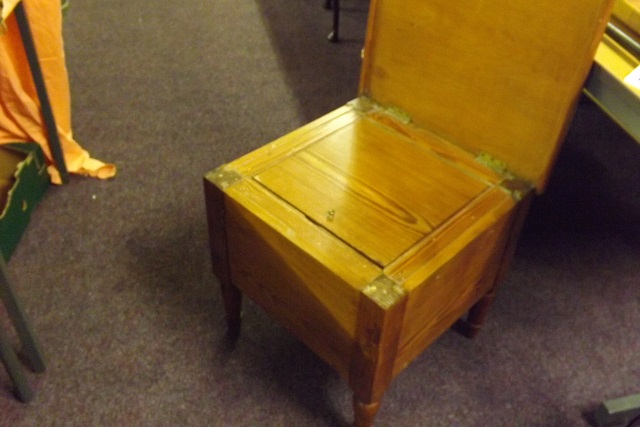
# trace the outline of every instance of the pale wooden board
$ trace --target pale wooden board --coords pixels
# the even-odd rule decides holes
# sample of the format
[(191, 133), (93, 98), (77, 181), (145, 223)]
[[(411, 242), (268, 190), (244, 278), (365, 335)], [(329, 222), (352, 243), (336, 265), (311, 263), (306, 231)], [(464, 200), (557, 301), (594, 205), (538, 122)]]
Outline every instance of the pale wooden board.
[(475, 152), (486, 152), (505, 162), (512, 172), (535, 183), (538, 188), (544, 187), (550, 165), (555, 156), (559, 141), (563, 138), (612, 6), (612, 0), (546, 0), (534, 1), (474, 0), (459, 2), (444, 0), (373, 0), (361, 82), (361, 92), (378, 102), (405, 110), (415, 122)]

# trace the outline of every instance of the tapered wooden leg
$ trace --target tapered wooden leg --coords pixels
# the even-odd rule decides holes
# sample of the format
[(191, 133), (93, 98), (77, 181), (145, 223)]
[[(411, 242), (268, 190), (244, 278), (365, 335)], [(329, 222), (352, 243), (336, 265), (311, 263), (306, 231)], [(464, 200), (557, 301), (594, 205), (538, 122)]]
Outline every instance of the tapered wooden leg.
[(393, 377), (393, 370), (397, 353), (400, 334), (407, 302), (407, 295), (402, 287), (386, 276), (380, 276), (362, 291), (358, 309), (358, 323), (356, 333), (356, 344), (350, 365), (349, 380), (350, 386), (353, 391), (354, 421), (354, 426), (359, 427), (372, 426), (382, 398)]
[(493, 288), (482, 297), (480, 301), (473, 306), (469, 311), (465, 324), (463, 334), (470, 338), (474, 338), (479, 332), (486, 318), (491, 305), (495, 299), (496, 293), (496, 288)]
[(466, 320), (460, 320), (454, 325), (454, 329), (469, 338), (473, 338), (478, 335), (486, 319), (490, 307), (495, 299), (498, 287), (505, 277), (513, 259), (518, 240), (520, 235), (533, 198), (533, 193), (529, 192), (524, 195), (513, 215), (510, 232), (505, 242), (503, 251), (499, 260), (499, 265), (497, 270), (493, 279), (493, 287), (470, 309)]
[(241, 291), (231, 283), (221, 283), (221, 289), (227, 324), (227, 338), (232, 342), (237, 340), (240, 334), (241, 326), (241, 317), (242, 295)]
[(362, 403), (354, 396), (353, 404), (354, 412), (354, 427), (369, 427), (373, 426), (375, 417), (380, 407), (380, 402), (370, 403)]
[(222, 297), (227, 321), (227, 337), (234, 342), (240, 335), (242, 295), (241, 291), (232, 284), (229, 263), (229, 258), (227, 242), (224, 188), (241, 178), (222, 169), (218, 169), (211, 172), (204, 177), (204, 187), (207, 215), (212, 264), (214, 272), (220, 280)]

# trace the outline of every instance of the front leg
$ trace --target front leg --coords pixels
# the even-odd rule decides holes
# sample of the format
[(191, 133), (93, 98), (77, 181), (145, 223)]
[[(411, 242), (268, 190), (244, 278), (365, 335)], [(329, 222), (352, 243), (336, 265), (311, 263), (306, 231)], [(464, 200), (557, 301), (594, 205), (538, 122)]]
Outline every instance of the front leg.
[(349, 380), (350, 386), (353, 391), (354, 421), (354, 427), (371, 427), (380, 406), (381, 400), (393, 377), (393, 372), (407, 301), (406, 291), (398, 284), (391, 279), (383, 275), (375, 280), (361, 292), (358, 310), (358, 322), (356, 332), (356, 340), (349, 370)]
[(354, 427), (372, 427), (374, 424), (374, 420), (380, 406), (380, 401), (375, 402), (371, 403), (363, 403), (354, 395), (353, 401), (354, 415)]
[(226, 202), (226, 197), (223, 190), (231, 183), (238, 181), (240, 177), (235, 173), (226, 171), (223, 166), (204, 176), (204, 189), (212, 264), (213, 270), (220, 282), (222, 298), (227, 322), (227, 337), (233, 342), (240, 336), (242, 293), (232, 282), (231, 277), (227, 235), (226, 212), (225, 206)]

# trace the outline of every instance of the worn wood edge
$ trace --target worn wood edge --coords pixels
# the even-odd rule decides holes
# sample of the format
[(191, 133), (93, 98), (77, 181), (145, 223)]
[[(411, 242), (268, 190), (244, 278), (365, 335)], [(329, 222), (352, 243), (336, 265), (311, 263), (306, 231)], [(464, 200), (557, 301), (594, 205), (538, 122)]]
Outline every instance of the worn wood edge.
[(362, 290), (360, 299), (356, 337), (349, 373), (348, 381), (354, 393), (354, 401), (362, 405), (374, 405), (378, 404), (393, 378), (393, 370), (398, 349), (408, 296), (402, 285), (382, 274)]
[(505, 201), (498, 206), (496, 211), (487, 214), (478, 219), (473, 226), (460, 234), (447, 245), (448, 250), (441, 252), (415, 271), (407, 281), (404, 286), (412, 289), (420, 285), (420, 283), (432, 274), (445, 263), (456, 255), (468, 245), (472, 241), (482, 234), (486, 230), (499, 221), (500, 219), (514, 208), (515, 204), (509, 201)]
[(346, 243), (336, 237), (331, 233), (308, 218), (301, 212), (257, 182), (251, 179), (246, 179), (229, 188), (226, 193), (230, 200), (242, 206), (264, 223), (278, 232), (318, 262), (329, 267), (337, 276), (343, 278), (347, 284), (357, 291), (362, 289), (375, 277), (380, 275), (381, 269)]
[(453, 256), (461, 248), (476, 237), (488, 226), (496, 221), (514, 207), (517, 202), (506, 192), (499, 187), (491, 187), (472, 201), (454, 216), (439, 226), (435, 231), (428, 235), (384, 269), (386, 275), (402, 283), (408, 292), (421, 283), (421, 278), (426, 277)]
[(367, 22), (367, 29), (365, 35), (365, 41), (361, 56), (362, 56), (362, 61), (358, 91), (359, 96), (368, 96), (370, 90), (371, 72), (371, 65), (373, 62), (373, 54), (375, 51), (375, 43), (374, 30), (377, 22), (378, 0), (371, 0)]
[(353, 122), (359, 118), (359, 114), (354, 110), (352, 105), (346, 104), (331, 112), (272, 141), (229, 163), (238, 172), (246, 176), (253, 176), (272, 166), (280, 161), (317, 142), (334, 132)]
[(225, 164), (205, 174), (204, 178), (205, 184), (208, 182), (214, 185), (218, 188), (223, 191), (243, 179), (243, 175), (237, 171), (233, 169), (227, 164)]
[(382, 309), (387, 310), (404, 298), (405, 298), (407, 294), (403, 287), (392, 279), (383, 274), (377, 278), (362, 290), (363, 295), (365, 295)]

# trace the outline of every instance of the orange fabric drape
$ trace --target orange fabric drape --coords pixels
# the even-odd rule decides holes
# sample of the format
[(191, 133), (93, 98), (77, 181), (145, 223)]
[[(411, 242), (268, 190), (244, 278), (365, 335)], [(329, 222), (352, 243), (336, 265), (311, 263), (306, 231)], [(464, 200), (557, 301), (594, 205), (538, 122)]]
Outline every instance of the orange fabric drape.
[[(60, 1), (52, 0), (22, 0), (28, 17), (54, 116), (67, 168), (70, 173), (85, 175), (104, 179), (112, 177), (117, 173), (115, 166), (95, 159), (75, 141), (72, 133), (69, 83), (65, 61), (62, 34), (62, 14)], [(3, 27), (0, 36), (0, 144), (21, 141), (34, 141), (40, 144), (49, 162), (49, 172), (53, 183), (61, 183), (59, 174), (53, 163), (40, 108), (40, 104), (15, 18), (11, 12), (19, 0), (0, 0)]]

